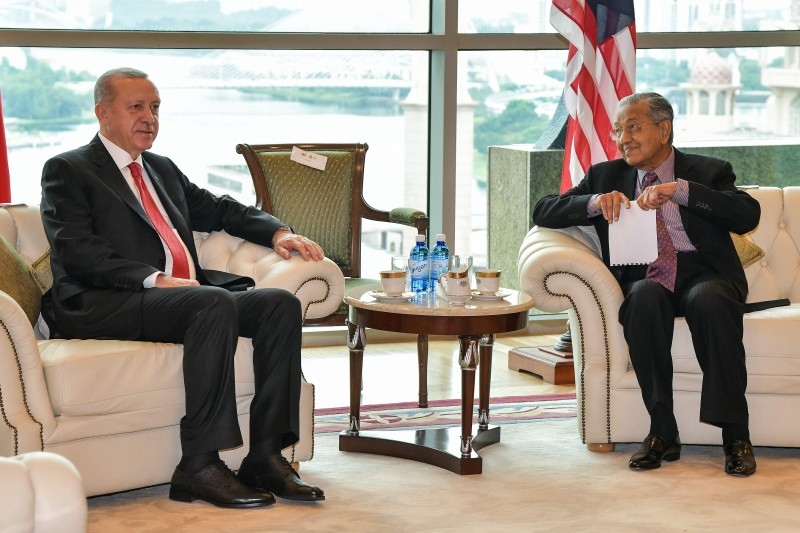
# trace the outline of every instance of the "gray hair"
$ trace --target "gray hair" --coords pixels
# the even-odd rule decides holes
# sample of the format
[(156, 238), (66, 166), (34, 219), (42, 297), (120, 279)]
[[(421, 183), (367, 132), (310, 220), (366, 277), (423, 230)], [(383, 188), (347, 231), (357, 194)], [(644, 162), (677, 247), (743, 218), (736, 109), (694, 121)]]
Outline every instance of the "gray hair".
[(95, 83), (94, 92), (94, 100), (95, 104), (102, 103), (107, 101), (115, 95), (110, 82), (114, 79), (118, 78), (135, 79), (148, 79), (148, 75), (144, 72), (139, 70), (127, 67), (122, 67), (109, 70), (100, 76)]
[(648, 106), (647, 116), (652, 122), (657, 123), (667, 121), (671, 124), (669, 142), (672, 145), (674, 134), (672, 127), (674, 116), (674, 112), (671, 104), (666, 98), (659, 94), (654, 92), (647, 92), (645, 93), (635, 93), (628, 96), (619, 101), (618, 108), (618, 113), (623, 107), (645, 101)]

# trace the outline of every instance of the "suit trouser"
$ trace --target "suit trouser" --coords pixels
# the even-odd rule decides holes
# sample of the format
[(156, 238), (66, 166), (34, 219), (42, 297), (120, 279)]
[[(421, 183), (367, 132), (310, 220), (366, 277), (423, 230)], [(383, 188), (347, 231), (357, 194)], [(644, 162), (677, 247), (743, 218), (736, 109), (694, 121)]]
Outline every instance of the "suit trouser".
[(220, 288), (203, 286), (194, 287), (145, 290), (142, 307), (142, 340), (179, 343), (184, 345), (183, 367), (186, 403), (186, 413), (181, 422), (181, 441), (183, 453), (189, 455), (235, 447), (242, 444), (241, 432), (238, 424), (234, 377), (234, 356), (239, 336), (252, 338), (255, 392), (250, 409), (250, 444), (278, 437), (283, 448), (297, 442), (299, 434), (299, 406), (301, 373), (300, 354), (302, 327), (300, 302), (293, 294), (280, 289), (257, 289), (240, 292), (231, 292)]
[[(620, 281), (625, 298), (619, 312), (619, 317), (629, 349), (632, 365), (642, 391), (643, 399), (652, 421), (654, 414), (666, 412), (673, 417), (673, 371), (671, 350), (675, 317), (684, 316), (692, 336), (693, 347), (703, 374), (700, 414), (700, 421), (720, 427), (731, 424), (748, 426), (748, 410), (745, 395), (747, 380), (745, 353), (742, 340), (744, 304), (735, 286), (725, 277), (712, 270), (698, 253), (679, 253), (676, 289), (673, 294), (656, 282), (644, 278), (647, 267), (630, 267)], [(656, 425), (664, 421), (653, 421)]]

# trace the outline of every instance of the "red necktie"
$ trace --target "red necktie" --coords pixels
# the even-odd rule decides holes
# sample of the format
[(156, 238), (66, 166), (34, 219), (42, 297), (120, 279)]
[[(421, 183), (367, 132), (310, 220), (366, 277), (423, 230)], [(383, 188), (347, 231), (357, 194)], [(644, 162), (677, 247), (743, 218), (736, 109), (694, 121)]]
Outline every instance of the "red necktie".
[(145, 184), (141, 172), (141, 168), (138, 163), (134, 162), (129, 165), (136, 187), (140, 194), (142, 204), (152, 224), (163, 241), (167, 246), (172, 256), (172, 276), (175, 277), (188, 279), (190, 276), (187, 255), (184, 248), (176, 234), (165, 220), (154, 201)]
[[(657, 236), (658, 256), (655, 261), (649, 264), (646, 273), (646, 278), (658, 282), (670, 291), (674, 292), (677, 269), (677, 257), (675, 249), (662, 215), (661, 207), (656, 210), (656, 224)], [(656, 172), (648, 172), (645, 176), (644, 187), (652, 185), (658, 178)]]

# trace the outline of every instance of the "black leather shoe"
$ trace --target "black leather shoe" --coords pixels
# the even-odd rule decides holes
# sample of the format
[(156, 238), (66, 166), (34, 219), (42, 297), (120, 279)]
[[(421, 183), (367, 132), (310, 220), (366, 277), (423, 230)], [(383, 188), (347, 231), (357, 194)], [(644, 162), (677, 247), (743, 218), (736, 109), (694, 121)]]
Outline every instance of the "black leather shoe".
[(303, 482), (287, 460), (280, 454), (275, 454), (258, 463), (252, 463), (245, 457), (238, 472), (239, 480), (249, 487), (270, 492), (279, 497), (290, 500), (309, 501), (320, 501), (325, 499), (323, 490), (318, 487)]
[(735, 440), (723, 445), (725, 456), (725, 473), (737, 476), (749, 476), (756, 472), (756, 463), (752, 446), (750, 442), (746, 440)]
[(202, 500), (220, 507), (235, 508), (263, 507), (276, 503), (273, 495), (263, 491), (255, 490), (242, 484), (236, 476), (223, 462), (219, 461), (209, 465), (195, 474), (189, 475), (177, 468), (172, 477), (169, 498), (176, 501), (189, 502), (196, 500)]
[(675, 461), (680, 458), (681, 444), (678, 437), (671, 441), (667, 441), (663, 438), (653, 435), (648, 435), (637, 452), (633, 454), (629, 461), (629, 468), (636, 470), (648, 470), (661, 467), (661, 461)]

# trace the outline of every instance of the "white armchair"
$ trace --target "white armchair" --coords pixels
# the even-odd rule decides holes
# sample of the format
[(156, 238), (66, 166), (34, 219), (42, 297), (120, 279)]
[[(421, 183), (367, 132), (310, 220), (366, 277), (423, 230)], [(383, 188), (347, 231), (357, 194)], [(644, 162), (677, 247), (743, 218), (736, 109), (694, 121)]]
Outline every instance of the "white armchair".
[[(17, 301), (0, 289), (0, 404), (4, 416), (0, 420), (0, 456), (10, 456), (32, 451), (51, 451), (67, 457), (80, 472), (87, 497), (167, 482), (180, 458), (179, 422), (184, 413), (182, 347), (174, 344), (107, 340), (42, 339)], [(296, 294), (302, 302), (305, 319), (326, 316), (336, 310), (343, 298), (344, 279), (338, 266), (328, 259), (314, 263), (295, 256), (286, 261), (272, 251), (221, 232), (195, 235), (201, 266), (252, 276), (258, 287), (282, 287)], [(21, 205), (0, 207), (0, 233), (29, 264), (48, 250), (38, 207)], [(251, 341), (241, 338), (235, 356), (237, 406), (245, 444), (248, 440), (249, 405), (254, 393)], [(301, 391), (301, 441), (283, 452), (291, 462), (310, 460), (313, 455), (313, 386), (303, 380)], [(222, 454), (227, 463), (236, 465), (247, 452), (246, 445)]]
[[(536, 308), (548, 312), (568, 312), (573, 349), (579, 437), (593, 451), (613, 450), (615, 442), (638, 442), (646, 436), (649, 420), (638, 383), (630, 364), (627, 344), (617, 314), (623, 298), (620, 287), (589, 242), (583, 242), (562, 231), (537, 227), (529, 231), (520, 248), (518, 263), (521, 288), (534, 298)], [(740, 256), (754, 243), (764, 253), (743, 261), (749, 286), (748, 302), (788, 299), (792, 304), (748, 313), (744, 316), (744, 344), (747, 357), (748, 381), (747, 396), (749, 405), (751, 440), (755, 446), (800, 446), (800, 429), (795, 416), (800, 407), (800, 286), (800, 187), (760, 187), (748, 191), (761, 204), (762, 214), (758, 228), (746, 237)], [(674, 405), (682, 443), (688, 444), (720, 444), (720, 429), (699, 422), (699, 407), (702, 373), (696, 359), (689, 331), (684, 318), (677, 318), (672, 346)]]

